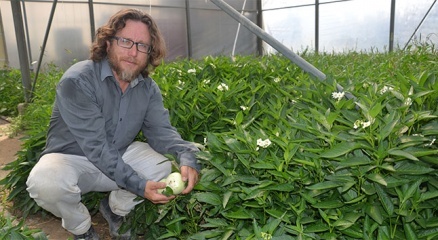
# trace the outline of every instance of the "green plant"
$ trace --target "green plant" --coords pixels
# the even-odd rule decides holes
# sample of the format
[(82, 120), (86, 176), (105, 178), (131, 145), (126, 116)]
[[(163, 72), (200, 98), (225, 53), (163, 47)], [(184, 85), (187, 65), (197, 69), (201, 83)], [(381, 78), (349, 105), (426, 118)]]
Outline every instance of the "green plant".
[[(172, 121), (184, 138), (197, 143), (203, 149), (198, 157), (203, 166), (200, 182), (191, 194), (181, 195), (167, 205), (154, 205), (147, 200), (136, 206), (129, 216), (129, 226), (147, 239), (328, 239), (432, 239), (438, 236), (438, 184), (437, 179), (438, 91), (435, 47), (427, 45), (418, 45), (403, 51), (388, 53), (349, 53), (337, 55), (303, 53), (304, 57), (330, 75), (322, 82), (311, 78), (288, 60), (278, 55), (259, 57), (207, 57), (199, 61), (184, 60), (160, 66), (152, 76), (161, 88)], [(11, 172), (1, 183), (14, 193), (9, 199), (17, 206), (26, 206), (28, 214), (37, 211), (23, 191), (23, 181), (42, 147), (43, 137), (36, 137), (45, 132), (52, 102), (38, 97), (38, 104), (45, 107), (29, 106), (27, 113), (37, 117), (24, 117), (23, 121), (32, 122), (32, 136), (15, 163), (8, 165)], [(88, 197), (87, 205), (93, 210), (101, 195)], [(345, 93), (336, 88), (337, 84), (343, 85)], [(346, 98), (346, 92), (351, 93), (355, 98)]]
[(22, 86), (21, 75), (19, 70), (8, 69), (4, 70), (0, 70), (0, 115), (9, 116), (16, 116), (18, 113), (18, 109), (17, 107), (19, 103), (23, 103), (25, 101), (24, 96), (24, 91)]
[(26, 240), (48, 240), (47, 236), (39, 229), (30, 229), (25, 225), (23, 219), (22, 221), (18, 221), (14, 218), (4, 216), (4, 214), (0, 214), (0, 239)]

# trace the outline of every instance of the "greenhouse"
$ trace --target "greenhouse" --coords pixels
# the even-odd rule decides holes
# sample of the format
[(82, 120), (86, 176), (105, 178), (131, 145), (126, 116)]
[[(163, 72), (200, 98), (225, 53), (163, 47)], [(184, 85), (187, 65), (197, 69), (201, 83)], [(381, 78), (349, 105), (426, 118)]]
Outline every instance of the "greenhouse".
[[(128, 239), (438, 239), (438, 79), (438, 7), (435, 0), (127, 0), (3, 0), (0, 4), (0, 154), (7, 153), (9, 139), (16, 139), (20, 146), (14, 155), (2, 158), (2, 206), (0, 239), (108, 239), (123, 236)], [(101, 185), (80, 174), (72, 184), (68, 178), (82, 170), (74, 166), (70, 172), (51, 164), (39, 181), (35, 176), (54, 153), (85, 159), (87, 168), (99, 170)], [(142, 170), (131, 159), (140, 143), (155, 154), (154, 163)], [(58, 211), (67, 201), (64, 187), (75, 194), (73, 199), (81, 211)], [(132, 12), (122, 25), (116, 25), (115, 13)], [(117, 204), (118, 190), (123, 190), (126, 210)], [(102, 206), (106, 199), (112, 217), (108, 220)], [(168, 177), (144, 174), (157, 168)], [(89, 216), (73, 227), (73, 216)], [(123, 218), (122, 224), (113, 230), (114, 216)], [(145, 14), (142, 19), (133, 20), (138, 12)], [(56, 185), (60, 179), (73, 186)], [(37, 188), (37, 182), (51, 186)], [(44, 191), (51, 192), (45, 199)]]

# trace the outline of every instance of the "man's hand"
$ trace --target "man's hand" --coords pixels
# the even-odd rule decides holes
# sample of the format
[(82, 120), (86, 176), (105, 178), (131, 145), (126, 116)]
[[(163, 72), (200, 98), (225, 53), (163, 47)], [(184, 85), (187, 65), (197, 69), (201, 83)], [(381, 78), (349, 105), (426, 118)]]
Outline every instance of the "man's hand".
[(191, 192), (198, 181), (198, 172), (193, 168), (186, 166), (182, 166), (180, 170), (181, 172), (182, 179), (185, 183), (186, 182), (188, 181), (187, 186), (183, 191), (182, 194), (187, 194)]
[(158, 189), (166, 188), (166, 183), (162, 182), (156, 182), (149, 180), (146, 184), (144, 195), (144, 197), (151, 201), (152, 203), (157, 204), (162, 204), (166, 203), (175, 198), (173, 195), (168, 197), (164, 195), (157, 192)]

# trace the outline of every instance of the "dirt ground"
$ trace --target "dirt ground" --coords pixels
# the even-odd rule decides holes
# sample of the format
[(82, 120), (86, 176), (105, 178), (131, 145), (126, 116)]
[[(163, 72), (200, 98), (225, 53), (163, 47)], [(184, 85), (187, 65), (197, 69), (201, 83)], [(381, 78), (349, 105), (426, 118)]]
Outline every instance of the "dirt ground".
[[(73, 239), (73, 235), (68, 232), (62, 227), (60, 219), (53, 216), (47, 216), (43, 217), (39, 215), (29, 216), (25, 222), (27, 227), (34, 229), (40, 229), (46, 234), (49, 240), (62, 240)], [(8, 163), (15, 160), (17, 151), (19, 151), (21, 146), (21, 136), (10, 136), (10, 123), (4, 118), (0, 116), (0, 168), (1, 168)], [(109, 235), (108, 226), (106, 222), (99, 213), (92, 217), (92, 222), (95, 229), (98, 233), (101, 239), (111, 239)], [(3, 179), (7, 174), (5, 170), (0, 170), (0, 179)], [(4, 192), (0, 192), (1, 196), (1, 199), (3, 199)], [(2, 208), (7, 210), (7, 206), (2, 206)]]

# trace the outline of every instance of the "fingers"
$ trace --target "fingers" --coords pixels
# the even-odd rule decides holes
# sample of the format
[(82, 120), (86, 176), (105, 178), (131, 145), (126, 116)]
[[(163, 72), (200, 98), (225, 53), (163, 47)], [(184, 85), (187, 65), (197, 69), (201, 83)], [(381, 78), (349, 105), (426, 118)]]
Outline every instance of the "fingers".
[(166, 187), (166, 185), (164, 182), (160, 182), (148, 181), (146, 184), (145, 192), (144, 193), (144, 197), (152, 202), (152, 203), (157, 204), (162, 204), (166, 203), (175, 198), (175, 196), (166, 196), (157, 192), (158, 189), (162, 189)]
[(190, 167), (186, 166), (182, 166), (181, 169), (181, 173), (183, 181), (187, 182), (187, 187), (183, 190), (182, 194), (187, 194), (191, 192), (198, 181), (198, 172), (194, 169)]

